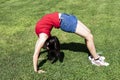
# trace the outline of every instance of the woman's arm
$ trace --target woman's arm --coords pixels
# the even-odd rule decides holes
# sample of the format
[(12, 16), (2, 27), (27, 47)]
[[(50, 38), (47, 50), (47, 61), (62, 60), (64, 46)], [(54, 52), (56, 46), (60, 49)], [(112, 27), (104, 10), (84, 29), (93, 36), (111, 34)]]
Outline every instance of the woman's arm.
[(48, 35), (44, 33), (42, 33), (40, 34), (35, 46), (35, 49), (33, 57), (33, 63), (34, 71), (37, 72), (42, 72), (42, 70), (38, 70), (38, 59), (40, 52), (41, 49), (48, 37)]

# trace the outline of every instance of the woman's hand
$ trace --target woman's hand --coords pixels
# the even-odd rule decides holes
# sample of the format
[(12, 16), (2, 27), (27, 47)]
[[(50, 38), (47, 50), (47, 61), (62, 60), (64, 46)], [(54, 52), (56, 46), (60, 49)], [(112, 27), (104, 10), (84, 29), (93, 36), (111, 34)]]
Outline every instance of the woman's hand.
[(46, 73), (46, 71), (42, 70), (38, 70), (37, 73), (41, 74), (42, 73)]

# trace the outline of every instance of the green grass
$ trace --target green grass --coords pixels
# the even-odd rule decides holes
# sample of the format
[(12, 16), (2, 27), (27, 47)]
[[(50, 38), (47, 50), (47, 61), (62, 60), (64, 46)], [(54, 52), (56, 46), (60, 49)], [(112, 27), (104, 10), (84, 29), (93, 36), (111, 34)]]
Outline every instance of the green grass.
[[(120, 58), (119, 60), (120, 52), (120, 46), (119, 48), (120, 41), (120, 37), (119, 39), (120, 33), (120, 0), (66, 0), (0, 0), (0, 80), (119, 80), (120, 78)], [(94, 36), (97, 52), (102, 52), (102, 56), (103, 54), (106, 58), (106, 61), (110, 63), (110, 66), (106, 67), (99, 67), (91, 65), (87, 58), (87, 55), (85, 47), (83, 38), (80, 37), (74, 34), (66, 33), (60, 30), (53, 29), (52, 33), (58, 37), (60, 41), (62, 46), (62, 50), (60, 50), (64, 52), (64, 60), (62, 63), (58, 61), (56, 63), (52, 64), (48, 61), (40, 68), (45, 69), (47, 73), (43, 74), (38, 74), (33, 72), (32, 58), (34, 50), (34, 46), (37, 39), (37, 35), (36, 37), (34, 30), (34, 27), (38, 19), (42, 17), (45, 14), (50, 12), (54, 12), (55, 11), (64, 12), (76, 15), (76, 16), (90, 28)], [(45, 58), (46, 54), (47, 53), (45, 53), (40, 56), (44, 58)], [(80, 43), (82, 44), (77, 44)]]

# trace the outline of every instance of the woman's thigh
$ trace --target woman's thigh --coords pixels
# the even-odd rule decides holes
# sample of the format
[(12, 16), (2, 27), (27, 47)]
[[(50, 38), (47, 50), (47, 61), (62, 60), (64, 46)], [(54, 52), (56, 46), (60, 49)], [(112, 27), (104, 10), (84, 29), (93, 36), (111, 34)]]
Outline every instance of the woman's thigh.
[(83, 37), (83, 38), (87, 38), (87, 36), (88, 36), (92, 33), (90, 31), (82, 22), (78, 21), (75, 33)]

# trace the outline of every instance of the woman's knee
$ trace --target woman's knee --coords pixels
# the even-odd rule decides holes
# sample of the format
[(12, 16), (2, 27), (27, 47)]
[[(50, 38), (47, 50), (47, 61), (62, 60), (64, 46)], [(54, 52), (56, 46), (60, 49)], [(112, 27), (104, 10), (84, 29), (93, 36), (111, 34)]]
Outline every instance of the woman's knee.
[(94, 38), (92, 34), (90, 33), (86, 36), (86, 40), (93, 40)]

